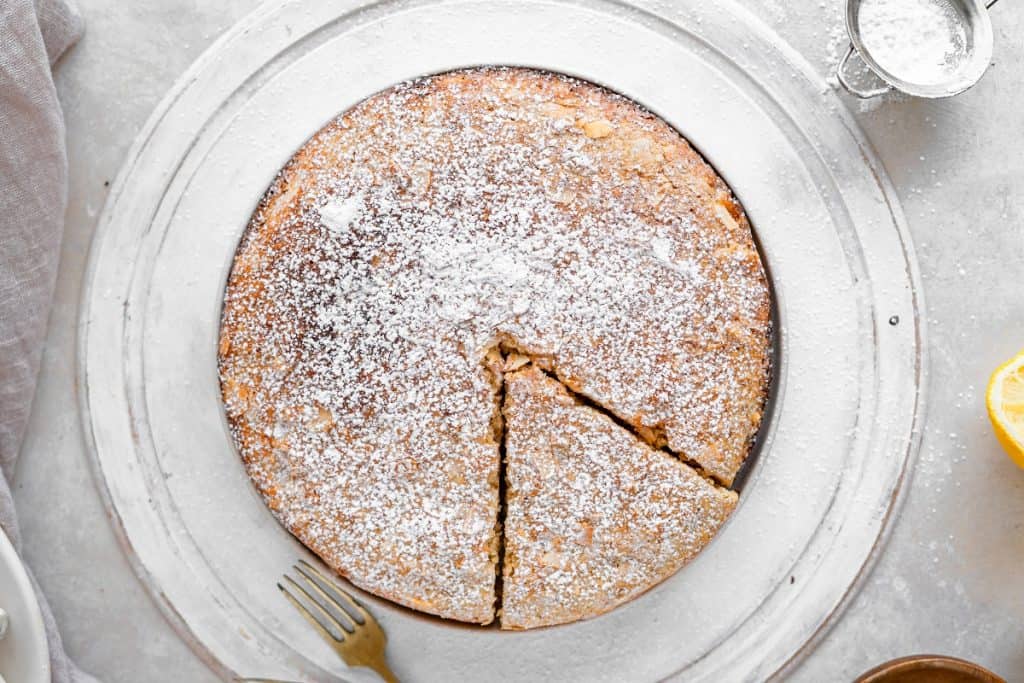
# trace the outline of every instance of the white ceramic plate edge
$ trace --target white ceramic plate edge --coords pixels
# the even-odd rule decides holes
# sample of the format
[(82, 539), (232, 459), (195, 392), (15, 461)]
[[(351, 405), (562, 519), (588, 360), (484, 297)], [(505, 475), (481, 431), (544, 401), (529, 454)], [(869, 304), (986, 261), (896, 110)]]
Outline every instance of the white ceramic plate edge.
[(0, 529), (0, 606), (8, 612), (10, 617), (10, 628), (6, 637), (0, 644), (0, 674), (6, 677), (8, 683), (50, 683), (49, 653), (43, 619), (33, 586), (17, 553), (5, 533)]

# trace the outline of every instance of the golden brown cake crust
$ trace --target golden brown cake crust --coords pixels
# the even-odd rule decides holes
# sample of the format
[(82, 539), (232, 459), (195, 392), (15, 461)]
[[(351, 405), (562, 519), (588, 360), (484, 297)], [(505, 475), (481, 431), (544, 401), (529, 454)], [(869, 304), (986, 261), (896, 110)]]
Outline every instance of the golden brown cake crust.
[(506, 436), (507, 481), (501, 624), (505, 629), (524, 629), (563, 623), (597, 616), (636, 596), (670, 576), (705, 547), (734, 509), (738, 495), (708, 481), (668, 453), (657, 451), (592, 408), (580, 404), (556, 381), (530, 365), (505, 376), (506, 398), (504, 405)]
[(284, 525), (327, 563), (361, 587), (407, 606), (455, 619), (485, 623), (493, 619), (500, 433), (494, 432), (500, 385), (483, 360), (500, 341), (544, 363), (566, 385), (604, 407), (657, 446), (665, 446), (729, 486), (748, 452), (767, 391), (769, 302), (765, 279), (746, 218), (724, 183), (671, 127), (632, 102), (592, 84), (528, 69), (487, 68), (458, 71), (404, 83), (361, 102), (316, 133), (279, 174), (258, 207), (238, 249), (226, 291), (219, 354), (222, 391), (232, 434), (251, 478)]

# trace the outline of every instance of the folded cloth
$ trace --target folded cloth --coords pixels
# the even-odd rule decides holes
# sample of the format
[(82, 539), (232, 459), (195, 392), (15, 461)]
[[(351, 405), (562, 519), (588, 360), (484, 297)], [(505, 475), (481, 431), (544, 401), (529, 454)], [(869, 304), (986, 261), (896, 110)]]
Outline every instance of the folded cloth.
[[(20, 551), (21, 542), (8, 481), (18, 455), (32, 402), (57, 270), (67, 196), (67, 167), (64, 123), (50, 67), (81, 34), (82, 22), (77, 10), (66, 0), (0, 0), (0, 473), (0, 527)], [(66, 657), (52, 613), (36, 586), (49, 641), (53, 683), (85, 683), (96, 680), (82, 672)]]

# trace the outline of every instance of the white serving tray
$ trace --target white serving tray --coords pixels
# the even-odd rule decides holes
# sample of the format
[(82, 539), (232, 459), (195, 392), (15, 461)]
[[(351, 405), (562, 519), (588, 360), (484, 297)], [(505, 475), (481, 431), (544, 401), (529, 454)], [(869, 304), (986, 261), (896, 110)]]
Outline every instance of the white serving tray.
[(363, 6), (349, 0), (268, 2), (217, 41), (180, 80), (142, 131), (113, 187), (92, 249), (80, 324), (80, 389), (82, 417), (106, 503), (136, 572), (182, 635), (221, 673), (320, 681), (365, 677), (344, 667), (279, 594), (274, 584), (296, 558), (310, 556), (273, 518), (249, 482), (226, 431), (216, 376), (216, 343), (222, 292), (233, 251), (256, 203), (280, 166), (329, 118), (376, 91), (416, 75), (481, 64), (515, 64), (550, 69), (592, 80), (637, 100), (676, 126), (730, 183), (755, 227), (776, 294), (777, 360), (772, 408), (753, 463), (742, 479), (741, 504), (722, 533), (693, 563), (647, 594), (600, 619), (521, 633), (455, 625), (364, 596), (390, 636), (389, 656), (403, 681), (638, 681), (674, 677), (712, 681), (761, 680), (786, 669), (813, 645), (842, 610), (877, 555), (917, 447), (924, 369), (922, 304), (916, 266), (898, 204), (882, 168), (838, 98), (789, 46), (731, 1), (624, 2), (609, 0), (384, 0)]

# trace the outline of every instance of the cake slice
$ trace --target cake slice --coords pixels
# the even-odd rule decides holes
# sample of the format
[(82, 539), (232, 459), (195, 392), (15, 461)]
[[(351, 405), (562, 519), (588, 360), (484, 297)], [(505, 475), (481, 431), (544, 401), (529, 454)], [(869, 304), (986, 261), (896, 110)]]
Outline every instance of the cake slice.
[(569, 622), (602, 614), (649, 589), (676, 571), (704, 548), (735, 508), (737, 495), (712, 483), (669, 454), (654, 449), (602, 413), (577, 401), (561, 384), (533, 365), (505, 375), (506, 503), (501, 623), (503, 629), (525, 629)]

